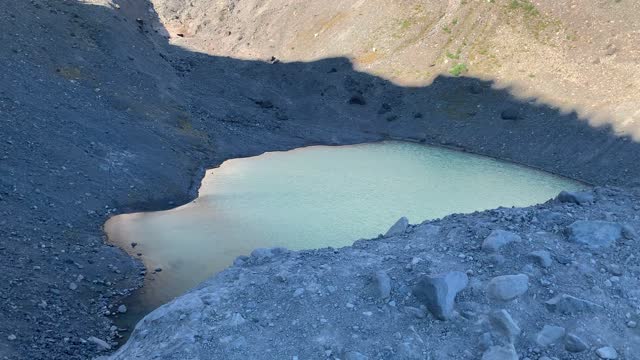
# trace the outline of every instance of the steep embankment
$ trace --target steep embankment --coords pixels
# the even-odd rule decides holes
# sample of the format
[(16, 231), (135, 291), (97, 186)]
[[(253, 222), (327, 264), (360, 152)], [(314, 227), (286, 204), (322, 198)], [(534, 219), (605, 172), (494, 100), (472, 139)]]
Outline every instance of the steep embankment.
[[(203, 167), (211, 167), (228, 158), (313, 144), (344, 144), (393, 137), (446, 145), (535, 166), (595, 183), (629, 185), (640, 179), (639, 143), (606, 127), (596, 128), (573, 113), (563, 113), (543, 102), (525, 101), (487, 81), (471, 77), (437, 77), (425, 87), (406, 87), (355, 69), (347, 57), (305, 62), (263, 62), (199, 53), (166, 42), (164, 28), (149, 3), (142, 1), (8, 0), (0, 13), (0, 62), (0, 118), (3, 138), (0, 144), (0, 277), (0, 355), (13, 359), (86, 359), (112, 346), (122, 330), (110, 326), (120, 298), (139, 283), (139, 265), (118, 249), (105, 245), (101, 226), (112, 213), (167, 208), (193, 199)], [(636, 69), (632, 43), (638, 22), (629, 21), (627, 30), (616, 16), (637, 16), (633, 2), (603, 3), (594, 8), (603, 21), (616, 27), (602, 26), (603, 34), (623, 41), (601, 56), (601, 75), (622, 67)], [(347, 29), (328, 14), (325, 36), (312, 28), (312, 38), (354, 50), (359, 41), (338, 41)], [(212, 27), (238, 25), (250, 32), (252, 1), (242, 2), (227, 10), (227, 25), (209, 20)], [(363, 1), (363, 16), (377, 16), (378, 10), (411, 8)], [(634, 92), (593, 93), (614, 105)], [(231, 50), (234, 37), (238, 50), (247, 46), (233, 34), (221, 55), (249, 57)], [(637, 80), (630, 69), (623, 80), (605, 84), (614, 89)], [(259, 21), (278, 15), (265, 4), (256, 29), (270, 29)], [(319, 17), (325, 16), (316, 1), (295, 4), (301, 10), (316, 9)], [(158, 2), (159, 12), (174, 31), (164, 3)], [(542, 66), (547, 56), (538, 56), (524, 66)], [(297, 51), (313, 49), (313, 44), (301, 40)], [(434, 1), (429, 7), (445, 13), (447, 6)], [(194, 41), (194, 49), (202, 43), (186, 33), (181, 41)], [(404, 69), (401, 63), (380, 61), (390, 68)], [(244, 20), (232, 18), (245, 5)], [(441, 56), (434, 68), (448, 70)], [(267, 37), (251, 45), (270, 44)], [(465, 59), (473, 75), (474, 64)], [(208, 4), (194, 1), (195, 8)], [(506, 57), (501, 62), (517, 65)], [(405, 25), (412, 32), (421, 28)], [(317, 49), (317, 57), (328, 55)]]

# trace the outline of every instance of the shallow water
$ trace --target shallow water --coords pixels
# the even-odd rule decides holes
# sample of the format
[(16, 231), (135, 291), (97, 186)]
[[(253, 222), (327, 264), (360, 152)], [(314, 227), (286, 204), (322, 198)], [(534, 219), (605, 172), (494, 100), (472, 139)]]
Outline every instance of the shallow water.
[[(123, 215), (112, 218), (105, 226), (109, 239), (133, 254), (141, 253), (149, 272), (144, 287), (129, 300), (130, 317), (139, 316), (178, 295), (231, 264), (236, 256), (249, 254), (253, 248), (281, 246), (290, 249), (301, 249), (345, 246), (360, 238), (371, 238), (385, 232), (400, 216), (407, 216), (413, 224), (454, 213), (469, 212), (503, 206), (525, 206), (546, 201), (561, 191), (580, 188), (582, 184), (543, 172), (481, 156), (413, 143), (395, 142), (378, 143), (338, 147), (316, 146), (285, 152), (273, 152), (250, 158), (227, 160), (219, 168), (208, 171), (200, 189), (200, 196), (190, 204), (168, 211)], [(152, 274), (154, 268), (162, 268), (161, 272)], [(131, 247), (133, 241), (139, 245)]]

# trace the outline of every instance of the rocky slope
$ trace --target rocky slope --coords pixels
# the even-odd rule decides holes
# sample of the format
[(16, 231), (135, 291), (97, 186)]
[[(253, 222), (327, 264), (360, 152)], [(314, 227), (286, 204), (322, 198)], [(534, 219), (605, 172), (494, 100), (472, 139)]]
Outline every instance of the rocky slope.
[(564, 194), (558, 199), (531, 208), (504, 208), (466, 215), (454, 215), (410, 227), (403, 218), (384, 236), (370, 240), (359, 240), (351, 247), (293, 252), (282, 249), (257, 249), (248, 257), (239, 257), (234, 265), (192, 291), (153, 312), (138, 324), (129, 342), (108, 359), (115, 360), (148, 359), (437, 359), (640, 359), (640, 258), (640, 238), (635, 230), (640, 224), (640, 192), (598, 187), (592, 193)]
[(209, 54), (250, 59), (268, 59), (273, 56), (284, 61), (313, 61), (328, 57), (344, 56), (350, 58), (358, 70), (369, 72), (405, 85), (426, 85), (440, 74), (457, 69), (478, 78), (495, 80), (500, 87), (510, 87), (521, 99), (534, 97), (565, 111), (576, 111), (583, 117), (590, 117), (593, 124), (612, 124), (617, 132), (640, 138), (640, 112), (637, 105), (637, 95), (640, 91), (640, 50), (640, 2), (632, 0), (588, 0), (576, 1), (538, 0), (417, 0), (387, 1), (383, 0), (351, 1), (330, 0), (320, 1), (255, 0), (229, 1), (198, 0), (187, 3), (174, 0), (152, 0), (172, 43)]
[[(314, 144), (344, 144), (392, 138), (438, 144), (518, 162), (597, 184), (634, 185), (640, 178), (640, 146), (633, 136), (617, 133), (617, 125), (635, 126), (633, 121), (594, 126), (595, 119), (557, 110), (549, 100), (526, 99), (483, 78), (438, 76), (423, 86), (405, 86), (357, 69), (349, 58), (339, 57), (304, 62), (268, 61), (233, 58), (230, 50), (223, 56), (194, 51), (201, 41), (189, 36), (167, 38), (167, 2), (155, 2), (161, 17), (147, 1), (8, 0), (0, 13), (0, 85), (0, 258), (0, 357), (15, 359), (86, 359), (107, 351), (126, 330), (111, 326), (122, 297), (141, 283), (140, 265), (120, 250), (106, 245), (101, 226), (111, 214), (168, 208), (193, 200), (204, 168), (218, 165), (225, 159)], [(622, 41), (599, 65), (603, 75), (623, 68), (626, 81), (599, 82), (612, 88), (611, 94), (595, 93), (598, 98), (618, 105), (633, 94), (633, 86), (625, 95), (614, 89), (635, 80), (633, 47), (627, 45), (634, 39), (638, 22), (621, 20), (633, 19), (635, 2), (623, 0), (620, 4), (605, 2), (594, 8), (605, 22), (602, 33)], [(193, 48), (171, 44), (180, 39), (193, 41)], [(238, 9), (251, 2), (237, 2)]]

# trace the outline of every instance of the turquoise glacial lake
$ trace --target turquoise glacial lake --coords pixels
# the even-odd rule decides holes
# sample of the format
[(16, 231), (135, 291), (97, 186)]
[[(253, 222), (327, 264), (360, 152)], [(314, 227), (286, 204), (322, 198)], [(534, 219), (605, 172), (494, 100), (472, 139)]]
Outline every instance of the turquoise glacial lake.
[[(348, 146), (314, 146), (283, 152), (273, 152), (249, 158), (232, 159), (207, 172), (196, 200), (186, 205), (166, 211), (120, 215), (109, 220), (105, 226), (110, 241), (143, 260), (149, 270), (144, 287), (129, 299), (130, 317), (145, 313), (179, 295), (208, 277), (230, 265), (238, 255), (248, 255), (256, 247), (285, 247), (292, 250), (345, 246), (360, 238), (373, 238), (384, 232), (399, 218), (406, 215), (413, 224), (455, 213), (465, 213), (504, 206), (526, 206), (546, 201), (564, 190), (574, 190), (585, 186), (574, 181), (522, 166), (472, 154), (407, 142), (382, 142)], [(161, 272), (154, 273), (155, 268), (162, 268)]]

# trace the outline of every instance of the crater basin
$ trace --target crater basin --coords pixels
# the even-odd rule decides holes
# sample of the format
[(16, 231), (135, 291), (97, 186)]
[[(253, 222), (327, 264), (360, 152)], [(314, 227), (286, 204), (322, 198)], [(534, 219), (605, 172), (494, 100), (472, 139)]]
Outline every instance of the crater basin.
[(198, 198), (189, 204), (167, 211), (121, 215), (112, 218), (105, 225), (109, 240), (143, 260), (148, 270), (144, 286), (128, 300), (129, 318), (137, 318), (192, 287), (208, 277), (230, 265), (237, 256), (250, 254), (253, 249), (260, 247), (284, 247), (290, 250), (346, 246), (361, 238), (372, 238), (384, 233), (399, 217), (406, 216), (414, 223), (455, 213), (464, 213), (504, 206), (526, 206), (546, 201), (564, 190), (575, 190), (585, 186), (580, 183), (544, 172), (487, 157), (414, 143), (389, 141), (385, 142), (346, 146), (315, 146), (284, 152), (273, 152), (254, 157), (228, 160), (219, 167), (208, 171), (202, 183)]

